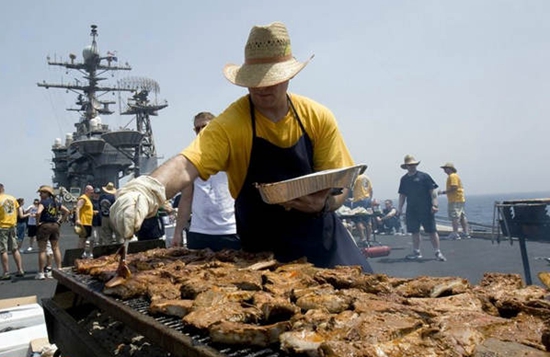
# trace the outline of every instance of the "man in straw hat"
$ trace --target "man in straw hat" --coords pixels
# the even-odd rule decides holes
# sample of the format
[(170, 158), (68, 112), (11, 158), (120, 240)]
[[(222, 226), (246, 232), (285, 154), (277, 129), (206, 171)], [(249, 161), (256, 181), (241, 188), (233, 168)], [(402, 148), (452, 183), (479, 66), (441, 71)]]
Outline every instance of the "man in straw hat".
[(22, 261), (18, 246), (16, 231), (17, 218), (19, 214), (19, 204), (16, 198), (11, 195), (5, 193), (4, 185), (0, 183), (0, 251), (3, 274), (0, 278), (0, 280), (10, 280), (11, 278), (9, 270), (8, 251), (11, 251), (18, 270), (16, 276), (21, 277), (25, 275), (22, 265)]
[(98, 245), (107, 245), (119, 243), (123, 243), (123, 239), (120, 235), (116, 230), (110, 218), (110, 209), (112, 205), (116, 199), (116, 189), (115, 185), (111, 181), (106, 185), (101, 188), (103, 192), (99, 198), (100, 211), (101, 219), (101, 226)]
[(438, 194), (446, 194), (448, 201), (448, 215), (452, 222), (452, 226), (453, 232), (449, 235), (449, 239), (461, 239), (461, 238), (458, 232), (459, 222), (463, 230), (463, 235), (466, 239), (470, 238), (468, 223), (465, 213), (465, 198), (463, 186), (461, 180), (453, 163), (448, 162), (441, 166), (441, 167), (448, 176), (446, 183), (446, 190), (442, 191), (438, 191)]
[(440, 261), (446, 261), (446, 259), (440, 250), (440, 243), (438, 234), (436, 229), (435, 214), (438, 210), (438, 204), (436, 190), (438, 186), (429, 174), (416, 170), (419, 162), (411, 155), (406, 155), (401, 168), (407, 170), (407, 173), (401, 178), (398, 192), (399, 196), (398, 214), (400, 214), (406, 201), (407, 205), (406, 216), (406, 221), (407, 231), (412, 234), (413, 244), (413, 253), (406, 256), (406, 259), (415, 260), (422, 258), (420, 250), (420, 226), (422, 225), (425, 232), (429, 234), (435, 253), (436, 259)]
[(41, 280), (45, 280), (45, 269), (47, 258), (47, 251), (48, 241), (50, 242), (53, 253), (54, 260), (57, 268), (61, 268), (62, 264), (62, 259), (59, 246), (60, 232), (60, 226), (62, 222), (66, 220), (71, 211), (55, 199), (55, 195), (52, 187), (47, 185), (41, 185), (37, 191), (40, 196), (40, 200), (36, 214), (37, 220), (37, 241), (39, 249), (38, 260), (39, 269), (37, 274), (36, 279)]
[(126, 237), (131, 237), (145, 217), (153, 215), (164, 200), (192, 184), (196, 178), (206, 179), (220, 171), (227, 171), (230, 193), (236, 199), (235, 208), (237, 229), (243, 250), (254, 252), (271, 250), (280, 261), (291, 261), (304, 256), (316, 266), (327, 267), (338, 265), (361, 265), (365, 271), (373, 271), (334, 212), (348, 195), (348, 190), (332, 195), (328, 189), (278, 205), (264, 204), (254, 183), (276, 182), (323, 170), (352, 166), (354, 163), (340, 133), (334, 116), (327, 108), (308, 98), (287, 92), (289, 83), (308, 63), (297, 61), (292, 54), (290, 37), (284, 24), (275, 22), (265, 26), (255, 26), (251, 29), (245, 48), (245, 61), (243, 65), (228, 64), (223, 70), (225, 77), (233, 84), (247, 88), (248, 94), (233, 103), (204, 129), (187, 148), (157, 169), (149, 176), (143, 176), (131, 181), (121, 188), (111, 213), (118, 231)]

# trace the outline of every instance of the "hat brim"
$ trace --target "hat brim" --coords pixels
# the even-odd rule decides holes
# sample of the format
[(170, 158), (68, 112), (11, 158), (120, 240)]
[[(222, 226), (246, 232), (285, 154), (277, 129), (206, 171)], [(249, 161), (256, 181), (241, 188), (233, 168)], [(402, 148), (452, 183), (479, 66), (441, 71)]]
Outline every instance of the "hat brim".
[(407, 165), (417, 165), (421, 162), (419, 161), (415, 161), (417, 162), (412, 162), (405, 164), (405, 163), (400, 166), (403, 169), (407, 169)]
[(116, 193), (116, 189), (115, 188), (111, 189), (109, 189), (106, 187), (102, 187), (102, 190), (106, 193), (110, 194), (114, 194)]
[(451, 169), (452, 171), (456, 173), (457, 171), (457, 169), (453, 167), (447, 166), (441, 166), (440, 168), (444, 169), (447, 168)]
[(288, 61), (278, 63), (258, 64), (244, 64), (240, 66), (235, 64), (228, 64), (224, 67), (223, 72), (226, 78), (232, 83), (239, 86), (250, 88), (266, 87), (282, 83), (293, 78), (306, 66), (313, 57), (304, 62), (300, 62), (293, 58)]

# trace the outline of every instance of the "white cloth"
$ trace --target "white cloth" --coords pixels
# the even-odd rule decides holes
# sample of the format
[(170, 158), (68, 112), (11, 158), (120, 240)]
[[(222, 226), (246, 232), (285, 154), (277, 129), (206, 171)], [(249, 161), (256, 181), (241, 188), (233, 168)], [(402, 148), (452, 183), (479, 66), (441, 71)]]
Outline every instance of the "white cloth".
[(236, 222), (234, 212), (234, 200), (231, 196), (229, 190), (227, 177), (225, 172), (220, 172), (212, 176), (206, 181), (199, 178), (195, 179), (194, 183), (191, 223), (188, 231), (192, 232), (213, 235), (223, 235), (236, 234)]
[(139, 230), (144, 219), (152, 216), (156, 214), (159, 208), (166, 201), (165, 188), (159, 181), (152, 177), (148, 176), (141, 176), (129, 182), (118, 191), (116, 200), (110, 209), (110, 216), (115, 229), (120, 235), (126, 239), (132, 238), (135, 232)]

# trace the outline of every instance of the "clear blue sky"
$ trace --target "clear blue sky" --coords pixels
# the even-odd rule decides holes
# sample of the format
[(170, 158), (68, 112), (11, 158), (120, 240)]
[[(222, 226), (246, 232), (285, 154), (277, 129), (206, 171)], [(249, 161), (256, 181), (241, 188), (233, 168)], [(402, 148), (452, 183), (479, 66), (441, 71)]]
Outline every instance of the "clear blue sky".
[[(447, 178), (439, 166), (448, 161), (455, 162), (468, 194), (548, 191), (548, 150), (550, 99), (550, 40), (550, 2), (545, 0), (371, 1), (186, 1), (36, 1), (6, 1), (0, 13), (2, 23), (0, 69), (1, 136), (3, 150), (0, 178), (11, 195), (33, 199), (38, 185), (51, 183), (51, 146), (55, 139), (73, 131), (78, 114), (64, 109), (73, 106), (76, 96), (63, 90), (38, 88), (36, 82), (66, 82), (74, 80), (76, 74), (46, 65), (46, 55), (67, 61), (70, 52), (81, 58), (82, 49), (91, 43), (90, 24), (97, 24), (99, 33), (98, 43), (101, 53), (116, 50), (120, 61), (129, 63), (134, 71), (121, 73), (109, 80), (110, 85), (129, 75), (155, 79), (161, 86), (159, 100), (167, 100), (170, 106), (152, 120), (158, 152), (166, 159), (177, 153), (192, 140), (191, 119), (199, 111), (220, 112), (246, 91), (230, 84), (222, 75), (222, 68), (227, 62), (242, 63), (244, 45), (251, 26), (278, 21), (286, 23), (291, 36), (294, 55), (301, 61), (315, 53), (315, 59), (290, 83), (290, 91), (305, 95), (326, 105), (333, 111), (355, 160), (368, 164), (376, 198), (396, 197), (399, 178), (405, 173), (399, 167), (408, 152), (422, 161), (418, 169), (428, 172), (442, 186)], [(129, 116), (102, 116), (103, 122), (115, 128), (127, 124)]]

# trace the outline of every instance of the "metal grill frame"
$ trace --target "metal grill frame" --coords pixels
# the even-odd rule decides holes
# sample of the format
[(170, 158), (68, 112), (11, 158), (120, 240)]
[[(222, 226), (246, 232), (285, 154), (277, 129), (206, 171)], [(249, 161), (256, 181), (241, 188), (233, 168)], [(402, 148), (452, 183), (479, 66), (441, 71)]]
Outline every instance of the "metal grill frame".
[(203, 334), (184, 331), (184, 326), (180, 318), (171, 316), (164, 316), (154, 317), (148, 313), (149, 304), (145, 298), (136, 298), (125, 301), (104, 295), (102, 291), (104, 284), (89, 276), (75, 273), (73, 267), (53, 269), (53, 277), (61, 284), (86, 301), (104, 312), (111, 317), (125, 324), (176, 357), (287, 357), (288, 355), (282, 351), (269, 348), (234, 346), (225, 346), (219, 349), (213, 347), (210, 338)]

